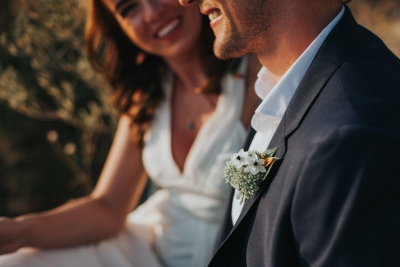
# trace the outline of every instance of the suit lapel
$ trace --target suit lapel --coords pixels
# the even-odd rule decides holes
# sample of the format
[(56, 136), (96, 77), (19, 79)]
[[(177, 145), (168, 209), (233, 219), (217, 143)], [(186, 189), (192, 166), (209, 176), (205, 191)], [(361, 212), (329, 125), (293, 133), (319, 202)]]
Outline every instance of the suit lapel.
[[(354, 19), (349, 9), (345, 7), (346, 9), (343, 17), (327, 37), (309, 68), (305, 74), (290, 102), (284, 116), (281, 121), (270, 143), (269, 148), (280, 146), (276, 153), (277, 157), (283, 158), (286, 152), (286, 138), (296, 130), (326, 83), (345, 60), (349, 58), (356, 50), (364, 39), (362, 31)], [(244, 205), (241, 213), (236, 224), (235, 224), (231, 233), (238, 227), (246, 216), (253, 205), (260, 197), (265, 188), (272, 182), (279, 166), (278, 163), (274, 171), (272, 171), (267, 179), (262, 184), (258, 194), (254, 197), (247, 200)]]
[[(232, 222), (232, 215), (231, 217), (232, 211), (232, 201), (234, 197), (234, 193), (235, 191), (233, 187), (231, 189), (230, 200), (224, 217), (223, 226), (220, 230), (217, 236), (216, 241), (216, 248), (218, 248), (220, 244), (224, 241), (231, 231), (233, 227)], [(250, 126), (250, 130), (248, 132), (243, 149), (247, 152), (256, 132), (254, 128)]]
[[(273, 178), (276, 169), (280, 165), (275, 163), (266, 179), (260, 184), (260, 188), (257, 194), (253, 197), (247, 200), (246, 201), (243, 207), (239, 217), (236, 223), (233, 228), (234, 230), (238, 224), (239, 225), (243, 218), (247, 213), (251, 207), (261, 194), (261, 192), (263, 192), (265, 187), (270, 184)], [(278, 149), (276, 152), (275, 156), (280, 157), (278, 158), (283, 158), (284, 155), (286, 151), (285, 141), (284, 143), (285, 122), (283, 120), (279, 125), (269, 145), (269, 148), (277, 147), (278, 145)]]
[(364, 39), (363, 33), (361, 29), (357, 24), (347, 6), (345, 6), (346, 9), (343, 17), (327, 37), (300, 83), (287, 108), (285, 115), (286, 126), (285, 137), (286, 137), (296, 130), (312, 105), (314, 101), (318, 96), (327, 82), (335, 72), (347, 59), (353, 55)]
[(253, 127), (250, 127), (250, 129), (248, 133), (245, 141), (244, 150), (246, 151), (248, 150), (255, 135), (256, 131)]

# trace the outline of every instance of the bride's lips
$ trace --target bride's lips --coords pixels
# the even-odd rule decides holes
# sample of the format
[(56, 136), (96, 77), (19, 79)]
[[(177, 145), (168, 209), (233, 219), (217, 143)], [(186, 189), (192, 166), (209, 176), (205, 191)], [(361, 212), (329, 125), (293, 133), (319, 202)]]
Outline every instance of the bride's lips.
[(181, 17), (177, 17), (169, 20), (161, 26), (155, 31), (154, 37), (158, 39), (163, 39), (163, 40), (171, 38), (174, 34), (180, 27), (182, 20), (182, 18)]
[(219, 24), (222, 19), (222, 14), (220, 10), (216, 8), (201, 8), (201, 13), (208, 16), (210, 20), (210, 25), (212, 29), (216, 28), (218, 24)]

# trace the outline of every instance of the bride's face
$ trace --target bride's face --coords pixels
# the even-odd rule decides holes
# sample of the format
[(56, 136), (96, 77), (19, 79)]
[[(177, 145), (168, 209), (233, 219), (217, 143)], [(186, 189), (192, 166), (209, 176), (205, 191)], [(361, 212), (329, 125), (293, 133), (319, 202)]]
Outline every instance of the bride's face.
[(197, 45), (201, 31), (201, 15), (197, 6), (189, 7), (182, 7), (177, 0), (103, 0), (108, 9), (112, 12), (123, 30), (133, 43), (146, 52), (166, 58), (178, 56), (183, 53), (188, 53)]

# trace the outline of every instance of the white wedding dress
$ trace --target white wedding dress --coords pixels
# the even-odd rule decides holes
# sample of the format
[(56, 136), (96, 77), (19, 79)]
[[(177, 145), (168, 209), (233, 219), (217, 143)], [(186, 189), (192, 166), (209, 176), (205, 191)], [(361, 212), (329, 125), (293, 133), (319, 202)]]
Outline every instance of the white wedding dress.
[[(241, 121), (241, 116), (245, 90), (245, 80), (232, 75), (227, 75), (222, 82), (223, 89), (217, 103), (216, 110), (201, 128), (187, 156), (183, 171), (180, 171), (173, 158), (171, 150), (171, 134), (170, 136), (172, 77), (165, 78), (164, 85), (167, 99), (160, 106), (151, 125), (151, 129), (145, 136), (145, 145), (143, 153), (143, 162), (148, 175), (161, 188), (128, 216), (125, 229), (115, 237), (98, 243), (65, 249), (47, 250), (22, 249), (10, 256), (0, 256), (0, 266), (71, 267), (97, 267), (101, 266), (122, 267), (205, 267), (211, 258), (217, 232), (229, 198), (230, 187), (224, 180), (222, 170), (232, 154), (240, 150), (246, 137), (246, 131)], [(243, 60), (239, 72), (244, 74), (247, 60)], [(4, 262), (16, 262), (12, 264)]]

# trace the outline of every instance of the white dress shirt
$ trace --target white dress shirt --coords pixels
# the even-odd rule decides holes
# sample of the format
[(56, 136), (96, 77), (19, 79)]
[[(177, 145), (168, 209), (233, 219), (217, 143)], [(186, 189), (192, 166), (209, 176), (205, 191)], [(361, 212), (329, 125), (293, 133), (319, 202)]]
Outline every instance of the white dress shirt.
[[(266, 67), (262, 67), (258, 74), (258, 77), (255, 83), (255, 92), (263, 100), (256, 110), (251, 122), (252, 126), (257, 132), (248, 150), (255, 150), (262, 151), (266, 150), (281, 120), (294, 93), (305, 73), (327, 36), (342, 17), (344, 13), (343, 5), (338, 15), (332, 20), (286, 72), (279, 81), (275, 81), (273, 76)], [(234, 196), (232, 206), (232, 218), (233, 224), (235, 224), (243, 207), (238, 199)], [(235, 191), (235, 196), (238, 194)]]

